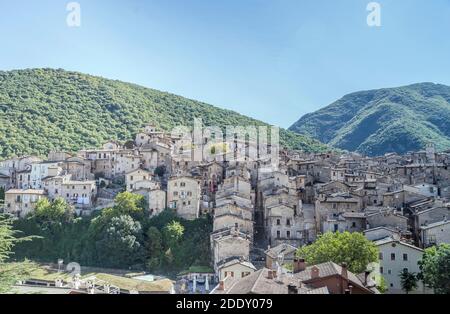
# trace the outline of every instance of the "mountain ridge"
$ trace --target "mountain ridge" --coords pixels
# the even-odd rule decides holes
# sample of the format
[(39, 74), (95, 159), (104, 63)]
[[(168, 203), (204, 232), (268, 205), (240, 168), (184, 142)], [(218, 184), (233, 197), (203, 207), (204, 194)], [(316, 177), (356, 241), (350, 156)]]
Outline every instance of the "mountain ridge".
[(445, 85), (426, 82), (397, 87), (376, 89), (351, 93), (315, 112), (304, 115), (288, 129), (301, 134), (308, 135), (337, 148), (359, 152), (370, 156), (379, 155), (390, 152), (405, 153), (409, 151), (423, 149), (427, 143), (432, 142), (441, 150), (450, 148), (450, 87)]

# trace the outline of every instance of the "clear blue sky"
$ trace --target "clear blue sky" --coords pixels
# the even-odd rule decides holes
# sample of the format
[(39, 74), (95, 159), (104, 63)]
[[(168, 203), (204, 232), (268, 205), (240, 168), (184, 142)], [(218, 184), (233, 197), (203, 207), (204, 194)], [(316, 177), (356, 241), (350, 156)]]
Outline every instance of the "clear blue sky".
[(450, 85), (450, 0), (378, 0), (382, 7), (382, 24), (380, 28), (369, 28), (366, 22), (368, 0), (169, 0), (81, 0), (81, 28), (69, 28), (66, 24), (66, 4), (70, 1), (56, 0), (0, 0), (0, 70), (42, 67), (62, 68), (132, 82), (214, 104), (287, 128), (302, 115), (314, 111), (351, 92), (368, 89), (397, 86), (427, 81)]

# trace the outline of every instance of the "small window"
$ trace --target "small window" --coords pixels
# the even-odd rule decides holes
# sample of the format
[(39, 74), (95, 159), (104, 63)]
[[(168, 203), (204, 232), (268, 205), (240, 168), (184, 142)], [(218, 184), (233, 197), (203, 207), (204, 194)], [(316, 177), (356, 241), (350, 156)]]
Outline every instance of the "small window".
[(395, 261), (396, 258), (395, 253), (391, 253), (391, 260), (394, 261)]
[(406, 254), (403, 254), (403, 261), (408, 261), (408, 254), (404, 253)]
[(380, 273), (383, 274), (384, 270), (384, 268), (382, 267), (380, 267)]
[(287, 239), (290, 239), (291, 235), (290, 231), (287, 231), (286, 233)]
[(277, 237), (279, 240), (281, 236), (281, 232), (279, 231), (277, 231)]
[(277, 219), (277, 225), (281, 225), (281, 223), (280, 219)]
[(381, 251), (379, 254), (379, 260), (383, 260), (383, 254)]

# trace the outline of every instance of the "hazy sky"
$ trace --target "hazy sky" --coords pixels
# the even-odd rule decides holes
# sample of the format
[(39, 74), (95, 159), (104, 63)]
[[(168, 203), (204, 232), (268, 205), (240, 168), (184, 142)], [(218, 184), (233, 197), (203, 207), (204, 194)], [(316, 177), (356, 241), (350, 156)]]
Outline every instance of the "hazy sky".
[(63, 68), (135, 83), (170, 92), (236, 111), (287, 128), (302, 115), (320, 108), (350, 92), (367, 89), (398, 86), (412, 83), (428, 81), (450, 85), (450, 0), (378, 0), (381, 7), (381, 27), (369, 27), (366, 22), (368, 1), (358, 0), (136, 0), (79, 0), (81, 7), (81, 27), (68, 27), (66, 5), (70, 1), (56, 0), (0, 0), (0, 70), (40, 67)]

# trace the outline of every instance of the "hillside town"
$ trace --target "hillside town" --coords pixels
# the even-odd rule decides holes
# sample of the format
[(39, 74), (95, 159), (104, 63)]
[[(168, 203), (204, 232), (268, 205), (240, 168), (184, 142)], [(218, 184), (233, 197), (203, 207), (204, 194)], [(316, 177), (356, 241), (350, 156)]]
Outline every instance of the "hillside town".
[[(196, 160), (191, 159), (192, 151), (182, 137), (160, 131), (152, 124), (145, 127), (133, 140), (122, 144), (112, 140), (99, 148), (82, 149), (75, 154), (53, 151), (44, 159), (34, 156), (16, 157), (0, 161), (0, 186), (5, 192), (4, 204), (0, 204), (2, 212), (11, 214), (21, 219), (33, 212), (39, 200), (45, 198), (52, 200), (62, 198), (73, 206), (78, 216), (87, 216), (113, 205), (115, 196), (122, 191), (144, 195), (148, 216), (157, 216), (167, 209), (175, 211), (178, 216), (189, 221), (208, 215), (213, 218), (210, 248), (212, 258), (211, 273), (193, 272), (182, 275), (165, 293), (195, 293), (201, 288), (202, 293), (225, 294), (380, 294), (369, 271), (362, 273), (352, 273), (345, 263), (338, 264), (331, 260), (321, 264), (309, 265), (296, 253), (298, 248), (314, 243), (320, 234), (331, 232), (360, 232), (378, 247), (380, 263), (377, 270), (386, 282), (387, 293), (402, 293), (399, 274), (404, 270), (417, 273), (424, 250), (432, 246), (450, 242), (450, 152), (437, 152), (433, 144), (427, 145), (426, 150), (399, 155), (392, 153), (377, 157), (368, 157), (355, 153), (340, 152), (310, 153), (278, 149), (276, 163), (269, 157), (249, 153), (254, 146), (243, 140), (237, 139), (210, 146), (209, 157)], [(419, 283), (414, 293), (430, 293), (427, 287)], [(240, 154), (243, 158), (226, 158)]]

